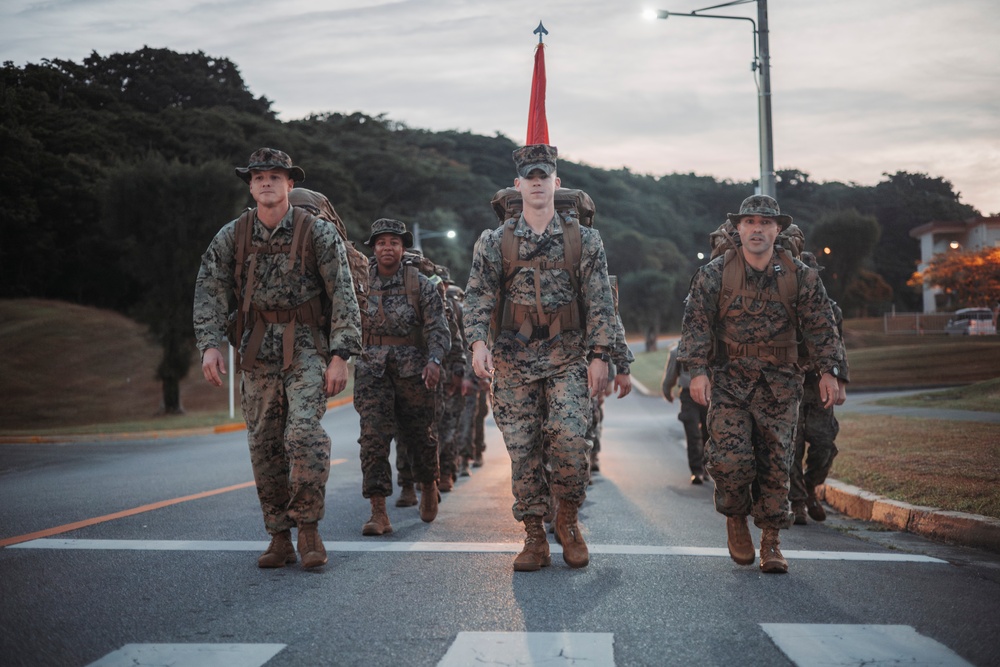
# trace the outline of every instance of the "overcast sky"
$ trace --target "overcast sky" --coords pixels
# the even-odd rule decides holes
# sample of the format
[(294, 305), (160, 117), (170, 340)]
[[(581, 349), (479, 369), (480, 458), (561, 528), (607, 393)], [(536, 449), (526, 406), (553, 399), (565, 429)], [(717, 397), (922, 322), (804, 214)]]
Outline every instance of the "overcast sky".
[[(253, 94), (266, 96), (284, 121), (324, 111), (379, 113), (415, 128), (504, 134), (520, 144), (525, 138), (536, 24), (545, 22), (550, 142), (569, 160), (657, 175), (682, 172), (746, 181), (759, 176), (757, 88), (751, 69), (753, 36), (750, 22), (677, 17), (649, 22), (640, 17), (647, 7), (686, 12), (724, 0), (394, 0), (173, 0), (165, 3), (130, 0), (3, 0), (0, 4), (0, 59), (20, 64), (58, 58), (79, 62), (94, 50), (103, 56), (149, 46), (229, 58), (237, 65)], [(903, 170), (947, 178), (964, 201), (986, 214), (1000, 212), (1000, 11), (996, 0), (770, 0), (769, 11), (775, 168), (804, 170), (815, 182), (838, 181), (874, 185), (887, 173)], [(709, 11), (756, 18), (756, 3)]]

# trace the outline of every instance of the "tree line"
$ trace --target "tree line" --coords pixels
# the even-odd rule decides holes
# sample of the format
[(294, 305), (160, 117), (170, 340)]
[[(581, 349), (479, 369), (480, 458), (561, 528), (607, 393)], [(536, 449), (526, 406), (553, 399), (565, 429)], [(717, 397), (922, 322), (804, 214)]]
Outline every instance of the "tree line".
[[(245, 187), (232, 173), (259, 146), (284, 149), (307, 171), (304, 186), (327, 194), (345, 222), (353, 241), (365, 240), (372, 220), (391, 216), (427, 230), (455, 229), (457, 239), (429, 238), (424, 251), (463, 283), (468, 275), (472, 247), (481, 232), (498, 224), (489, 205), (493, 192), (512, 183), (515, 142), (506, 137), (420, 130), (383, 116), (330, 112), (288, 122), (277, 120), (271, 101), (248, 90), (236, 65), (225, 58), (146, 47), (135, 52), (103, 56), (95, 52), (80, 63), (55, 59), (19, 66), (4, 62), (0, 84), (0, 133), (6, 158), (0, 163), (0, 216), (5, 237), (0, 245), (0, 298), (39, 297), (115, 309), (146, 324), (165, 352), (159, 369), (166, 409), (180, 409), (177, 384), (188, 372), (193, 356), (191, 297), (200, 255), (218, 229), (251, 202)], [(598, 206), (595, 223), (605, 241), (610, 272), (619, 276), (621, 315), (629, 332), (677, 328), (691, 275), (709, 254), (708, 237), (753, 189), (754, 184), (683, 172), (657, 176), (559, 161), (564, 186), (587, 190)], [(918, 310), (920, 291), (907, 284), (916, 268), (920, 249), (908, 230), (932, 220), (961, 220), (977, 215), (942, 177), (906, 172), (887, 174), (877, 186), (811, 181), (808, 173), (791, 168), (777, 173), (777, 200), (805, 231), (807, 248), (818, 253), (827, 289), (850, 316), (877, 314), (885, 309)]]

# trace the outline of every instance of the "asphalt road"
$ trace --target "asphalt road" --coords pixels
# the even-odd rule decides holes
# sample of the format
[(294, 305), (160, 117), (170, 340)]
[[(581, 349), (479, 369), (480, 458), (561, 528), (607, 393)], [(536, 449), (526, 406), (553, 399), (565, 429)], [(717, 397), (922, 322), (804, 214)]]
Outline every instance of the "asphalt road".
[(350, 405), (330, 412), (323, 423), (334, 438), (333, 465), (321, 529), (331, 561), (319, 570), (258, 570), (255, 558), (266, 545), (243, 432), (166, 440), (102, 443), (0, 445), (0, 589), (0, 665), (418, 665), (692, 665), (1000, 664), (1000, 557), (978, 550), (946, 547), (839, 516), (782, 533), (782, 547), (791, 564), (788, 575), (762, 575), (756, 566), (738, 567), (725, 554), (725, 520), (713, 510), (711, 485), (690, 486), (676, 408), (659, 398), (636, 396), (608, 403), (600, 467), (580, 515), (592, 554), (589, 568), (570, 570), (553, 544), (553, 565), (537, 573), (514, 573), (510, 567), (524, 534), (510, 514), (509, 459), (490, 420), (486, 463), (445, 495), (437, 521), (421, 523), (416, 508), (389, 508), (395, 532), (379, 539), (360, 536), (370, 508), (360, 493), (357, 416)]

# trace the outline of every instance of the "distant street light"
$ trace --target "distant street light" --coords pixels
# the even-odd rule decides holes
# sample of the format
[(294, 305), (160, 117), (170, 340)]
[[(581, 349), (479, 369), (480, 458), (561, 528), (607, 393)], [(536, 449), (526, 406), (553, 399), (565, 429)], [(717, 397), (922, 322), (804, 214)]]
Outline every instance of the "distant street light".
[[(649, 10), (644, 14), (647, 19), (667, 19), (672, 16), (679, 17), (711, 18), (749, 21), (753, 25), (754, 45), (754, 60), (751, 65), (751, 71), (759, 72), (758, 89), (759, 136), (760, 169), (759, 193), (774, 197), (776, 188), (773, 154), (768, 26), (767, 15), (767, 0), (733, 0), (722, 4), (702, 8), (686, 13), (671, 12), (664, 10)], [(758, 15), (757, 23), (752, 18), (699, 13), (708, 10), (749, 3), (757, 1)]]
[(422, 239), (438, 237), (445, 237), (453, 240), (457, 235), (454, 230), (440, 231), (434, 230), (422, 231), (419, 223), (415, 222), (412, 224), (413, 246), (414, 250), (422, 251)]

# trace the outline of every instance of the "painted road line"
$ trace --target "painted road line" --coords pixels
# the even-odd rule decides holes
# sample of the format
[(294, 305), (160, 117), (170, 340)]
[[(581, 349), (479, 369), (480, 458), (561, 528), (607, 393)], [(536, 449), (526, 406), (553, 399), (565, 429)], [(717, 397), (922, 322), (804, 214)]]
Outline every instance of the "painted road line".
[(286, 644), (209, 644), (128, 644), (92, 663), (86, 667), (134, 667), (144, 665), (183, 665), (190, 667), (260, 667), (285, 648)]
[(437, 663), (438, 667), (466, 667), (470, 665), (530, 665), (534, 667), (553, 667), (579, 664), (591, 667), (615, 667), (613, 649), (614, 637), (612, 633), (573, 633), (561, 632), (551, 633), (529, 632), (460, 632), (441, 661)]
[[(4, 539), (0, 539), (0, 548), (7, 547), (60, 534), (106, 522), (147, 512), (182, 503), (222, 494), (232, 491), (254, 486), (255, 482), (251, 481), (231, 486), (149, 504), (123, 511), (79, 521), (27, 534)], [(346, 459), (335, 459), (330, 461), (331, 466), (346, 462)]]
[(969, 663), (945, 646), (930, 638), (919, 634), (913, 627), (904, 625), (787, 624), (760, 624), (783, 653), (798, 667), (842, 667), (862, 665), (906, 665), (910, 667), (973, 667)]
[[(129, 540), (47, 538), (15, 544), (9, 547), (16, 549), (188, 551), (256, 551), (266, 549), (268, 542), (262, 541)], [(326, 549), (331, 552), (414, 553), (518, 553), (523, 549), (523, 543), (451, 542), (427, 542), (373, 541), (325, 542)], [(880, 562), (902, 562), (947, 564), (947, 561), (927, 556), (894, 552), (847, 552), (798, 550), (783, 552), (788, 560), (830, 560)], [(728, 550), (723, 548), (643, 546), (639, 545), (612, 545), (590, 544), (590, 554), (613, 555), (722, 557), (729, 558)], [(562, 553), (561, 546), (553, 543), (549, 548), (554, 554)]]

